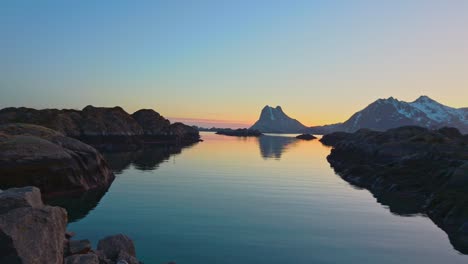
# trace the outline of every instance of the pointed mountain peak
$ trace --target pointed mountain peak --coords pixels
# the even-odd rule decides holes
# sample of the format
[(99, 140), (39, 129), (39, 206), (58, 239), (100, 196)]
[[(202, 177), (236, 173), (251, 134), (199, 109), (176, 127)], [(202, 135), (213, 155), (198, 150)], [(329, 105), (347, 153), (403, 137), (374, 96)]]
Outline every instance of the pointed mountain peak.
[(416, 102), (436, 102), (436, 101), (425, 95), (423, 95), (421, 96), (414, 101)]

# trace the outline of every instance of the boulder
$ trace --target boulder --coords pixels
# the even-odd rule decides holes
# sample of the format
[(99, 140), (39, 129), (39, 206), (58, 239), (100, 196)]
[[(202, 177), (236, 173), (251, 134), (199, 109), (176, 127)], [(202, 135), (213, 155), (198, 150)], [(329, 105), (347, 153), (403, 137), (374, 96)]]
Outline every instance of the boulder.
[(5, 213), (13, 209), (23, 207), (42, 208), (44, 205), (42, 201), (41, 194), (39, 189), (35, 187), (27, 186), (28, 187), (16, 188), (12, 188), (7, 190), (0, 193), (0, 214)]
[(33, 185), (40, 188), (45, 195), (56, 194), (72, 191), (83, 191), (110, 185), (115, 176), (108, 167), (103, 157), (93, 148), (75, 139), (65, 137), (60, 133), (44, 127), (26, 124), (8, 124), (0, 126), (0, 132), (3, 136), (0, 140), (0, 187), (4, 188)]
[(63, 244), (67, 219), (67, 212), (62, 208), (58, 207), (44, 206), (36, 188), (28, 187), (30, 188), (19, 188), (2, 192), (0, 198), (0, 204), (8, 204), (8, 206), (4, 206), (0, 216), (0, 263), (30, 263), (34, 264), (47, 263), (63, 263)]
[(146, 135), (167, 135), (169, 131), (170, 121), (161, 116), (160, 114), (155, 111), (151, 109), (141, 109), (131, 115), (138, 123), (143, 129), (143, 133)]
[(69, 252), (71, 255), (78, 254), (84, 254), (88, 253), (91, 249), (91, 243), (89, 240), (85, 239), (86, 240), (73, 240), (69, 241)]
[(97, 249), (103, 252), (105, 256), (109, 259), (116, 261), (118, 258), (122, 251), (130, 256), (136, 257), (136, 253), (134, 244), (132, 240), (128, 237), (122, 234), (116, 234), (118, 235), (109, 236), (101, 239), (98, 243)]
[(95, 254), (89, 253), (91, 254), (83, 254), (73, 255), (65, 258), (64, 260), (64, 264), (100, 264), (100, 262), (97, 255)]

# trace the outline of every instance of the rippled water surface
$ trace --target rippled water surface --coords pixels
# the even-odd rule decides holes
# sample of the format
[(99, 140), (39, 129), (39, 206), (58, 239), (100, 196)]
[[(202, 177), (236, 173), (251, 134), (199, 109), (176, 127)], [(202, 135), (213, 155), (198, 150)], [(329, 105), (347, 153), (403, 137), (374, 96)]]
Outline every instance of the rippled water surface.
[(133, 238), (136, 244), (138, 257), (147, 264), (173, 262), (180, 263), (256, 263), (453, 263), (468, 263), (468, 256), (461, 255), (452, 248), (446, 234), (424, 216), (401, 216), (393, 214), (377, 202), (368, 191), (355, 189), (334, 173), (325, 158), (331, 150), (316, 141), (298, 141), (291, 137), (279, 136), (264, 136), (260, 138), (236, 138), (202, 132), (203, 142), (179, 151), (168, 148), (157, 148), (136, 152), (107, 155), (110, 163), (117, 172), (117, 177), (107, 193), (91, 195), (85, 199), (69, 202), (71, 222), (68, 228), (78, 234), (76, 238), (89, 238), (95, 245), (99, 239), (109, 234), (124, 233)]

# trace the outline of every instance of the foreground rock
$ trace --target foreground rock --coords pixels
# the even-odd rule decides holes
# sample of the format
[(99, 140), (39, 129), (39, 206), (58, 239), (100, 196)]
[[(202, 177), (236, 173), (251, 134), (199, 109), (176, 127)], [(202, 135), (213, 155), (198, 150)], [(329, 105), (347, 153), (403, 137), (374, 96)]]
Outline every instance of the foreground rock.
[(170, 124), (169, 120), (166, 119), (153, 110), (149, 109), (140, 110), (131, 115), (126, 112), (120, 107), (111, 107), (113, 108), (86, 106), (83, 110), (64, 110), (50, 109), (38, 110), (24, 107), (18, 108), (5, 108), (0, 110), (0, 124), (15, 123), (25, 123), (43, 126), (57, 131), (67, 136), (79, 139), (98, 148), (118, 148), (135, 149), (147, 142), (153, 143), (162, 141), (166, 142), (183, 143), (191, 143), (199, 140), (199, 134), (197, 130), (181, 123)]
[(2, 210), (0, 214), (0, 263), (63, 263), (63, 244), (67, 220), (67, 214), (65, 210), (59, 207), (44, 206), (42, 203), (39, 190), (34, 187), (26, 187), (22, 188), (15, 188), (4, 191), (0, 195), (0, 205), (8, 204), (8, 206), (2, 206)]
[(12, 188), (0, 193), (0, 263), (46, 264), (99, 264), (103, 263), (114, 264), (118, 263), (141, 264), (136, 257), (135, 247), (132, 240), (126, 236), (121, 234), (107, 237), (100, 241), (97, 251), (92, 250), (89, 240), (70, 240), (74, 233), (66, 232), (67, 214), (63, 208), (44, 205), (42, 201), (39, 189), (35, 187), (24, 187), (22, 188)]
[(384, 132), (378, 132), (367, 130), (361, 130), (352, 134), (340, 132), (327, 135), (322, 138), (320, 142), (334, 147), (327, 159), (337, 173), (345, 180), (356, 186), (369, 189), (380, 203), (387, 205), (392, 212), (405, 215), (422, 213), (427, 215), (448, 234), (451, 242), (456, 249), (463, 253), (468, 254), (468, 188), (468, 135), (462, 136), (456, 128), (444, 128), (432, 131), (421, 127), (402, 127)]
[(316, 137), (310, 134), (302, 134), (295, 137), (298, 139), (307, 140), (311, 140), (316, 139)]
[(260, 131), (251, 129), (234, 129), (236, 130), (230, 129), (224, 129), (216, 132), (216, 134), (224, 135), (229, 136), (248, 137), (258, 137), (262, 135), (262, 134)]
[(50, 129), (34, 125), (22, 124), (0, 125), (0, 188), (5, 188), (32, 185), (38, 187), (47, 195), (55, 195), (70, 192), (79, 192), (96, 188), (104, 188), (110, 185), (114, 178), (114, 175), (101, 155), (93, 148), (75, 139), (70, 138)]

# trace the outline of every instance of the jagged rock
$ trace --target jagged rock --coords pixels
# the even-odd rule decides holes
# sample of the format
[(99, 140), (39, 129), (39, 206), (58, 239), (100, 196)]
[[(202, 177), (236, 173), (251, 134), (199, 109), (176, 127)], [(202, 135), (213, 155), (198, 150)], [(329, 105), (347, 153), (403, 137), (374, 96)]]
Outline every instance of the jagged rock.
[[(42, 201), (37, 196), (37, 188), (18, 188), (1, 192), (0, 205), (4, 202), (9, 203), (8, 207), (3, 207), (3, 209), (9, 208), (9, 211), (3, 211), (0, 215), (0, 263), (63, 263), (63, 242), (67, 220), (67, 213), (63, 208), (47, 206), (42, 206)], [(19, 206), (15, 208), (12, 206)]]
[(121, 234), (110, 236), (101, 239), (98, 243), (97, 249), (102, 251), (107, 258), (112, 260), (116, 260), (121, 252), (127, 253), (129, 256), (136, 257), (135, 247), (132, 240), (128, 236)]
[(100, 264), (99, 260), (97, 255), (91, 253), (89, 254), (81, 254), (69, 256), (64, 259), (64, 264)]
[(78, 254), (84, 254), (88, 253), (91, 249), (91, 243), (89, 240), (85, 239), (86, 240), (73, 240), (69, 241), (69, 252), (71, 255)]
[(4, 136), (0, 137), (0, 186), (3, 188), (32, 185), (40, 188), (44, 194), (56, 194), (71, 191), (81, 191), (108, 186), (113, 181), (114, 176), (103, 157), (92, 147), (77, 140), (63, 136), (62, 134), (47, 128), (34, 125), (21, 124), (0, 125), (0, 133)]

